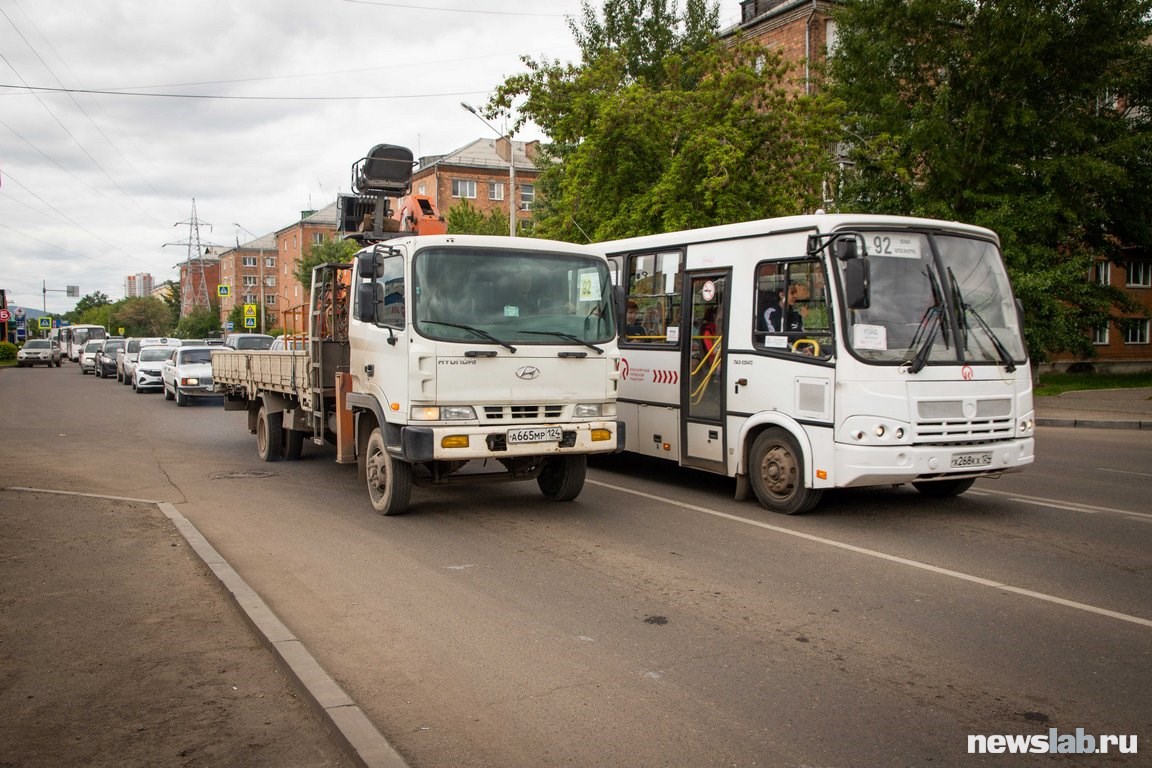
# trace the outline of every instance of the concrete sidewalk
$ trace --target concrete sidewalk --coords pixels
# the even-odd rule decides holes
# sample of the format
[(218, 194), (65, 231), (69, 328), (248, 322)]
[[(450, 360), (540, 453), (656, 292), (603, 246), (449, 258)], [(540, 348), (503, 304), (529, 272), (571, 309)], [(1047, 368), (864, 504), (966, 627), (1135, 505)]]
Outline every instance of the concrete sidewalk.
[(1038, 426), (1128, 429), (1139, 429), (1152, 430), (1152, 388), (1134, 388), (1128, 389), (1070, 391), (1057, 396), (1035, 397), (1035, 408)]

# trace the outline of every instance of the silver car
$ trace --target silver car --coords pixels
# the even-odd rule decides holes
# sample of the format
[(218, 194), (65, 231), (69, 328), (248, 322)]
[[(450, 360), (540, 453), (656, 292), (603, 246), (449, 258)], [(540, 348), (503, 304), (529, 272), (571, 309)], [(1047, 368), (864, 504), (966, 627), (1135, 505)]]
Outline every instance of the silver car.
[(81, 374), (94, 373), (96, 357), (98, 355), (103, 344), (103, 339), (86, 342), (79, 356), (79, 362)]
[(206, 345), (201, 346), (182, 346), (174, 350), (170, 358), (164, 362), (161, 372), (164, 395), (167, 400), (175, 399), (177, 405), (182, 407), (188, 405), (192, 397), (220, 396), (213, 388), (211, 360), (213, 347)]
[(134, 390), (139, 394), (149, 390), (163, 388), (162, 369), (165, 361), (174, 354), (176, 347), (156, 346), (141, 347), (133, 367), (131, 382)]
[(42, 363), (48, 367), (60, 367), (62, 358), (61, 348), (56, 340), (42, 339), (33, 339), (27, 341), (17, 354), (17, 367), (34, 366)]

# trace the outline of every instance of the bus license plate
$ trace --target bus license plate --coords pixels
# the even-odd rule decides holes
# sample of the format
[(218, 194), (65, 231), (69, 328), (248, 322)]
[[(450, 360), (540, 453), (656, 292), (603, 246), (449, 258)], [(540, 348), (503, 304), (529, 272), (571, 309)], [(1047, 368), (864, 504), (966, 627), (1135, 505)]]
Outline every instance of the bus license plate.
[(954, 454), (951, 459), (951, 467), (956, 468), (979, 467), (990, 466), (992, 462), (992, 452), (982, 452), (978, 453)]
[(544, 427), (542, 428), (524, 428), (508, 430), (506, 434), (506, 440), (509, 445), (546, 442), (560, 442), (563, 437), (562, 429), (558, 427)]

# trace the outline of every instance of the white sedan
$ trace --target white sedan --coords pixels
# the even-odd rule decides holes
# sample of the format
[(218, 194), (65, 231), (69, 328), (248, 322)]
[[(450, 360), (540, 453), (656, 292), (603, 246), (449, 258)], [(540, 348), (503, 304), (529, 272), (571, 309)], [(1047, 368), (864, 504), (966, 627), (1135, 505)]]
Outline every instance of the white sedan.
[(133, 365), (131, 383), (133, 388), (138, 394), (154, 388), (160, 388), (163, 384), (161, 374), (165, 361), (172, 357), (175, 347), (151, 346), (140, 348), (137, 358)]
[(161, 372), (163, 390), (166, 400), (175, 399), (177, 406), (186, 406), (192, 397), (219, 396), (213, 389), (211, 358), (213, 346), (183, 346), (175, 348), (171, 357), (164, 362)]

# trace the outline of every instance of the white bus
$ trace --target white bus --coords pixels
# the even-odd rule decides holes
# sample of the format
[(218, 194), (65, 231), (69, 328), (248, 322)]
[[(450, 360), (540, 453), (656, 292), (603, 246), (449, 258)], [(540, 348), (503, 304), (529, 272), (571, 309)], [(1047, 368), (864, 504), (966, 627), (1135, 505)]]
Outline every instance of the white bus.
[(1020, 470), (1034, 461), (1034, 421), (1032, 385), (1020, 318), (995, 234), (987, 229), (951, 222), (901, 217), (818, 213), (598, 243), (609, 256), (620, 300), (622, 371), (617, 418), (626, 424), (626, 450), (737, 478), (737, 499), (753, 493), (765, 508), (790, 515), (815, 507), (825, 489), (910, 483), (925, 495), (943, 497), (964, 493), (977, 478)]
[(81, 324), (61, 327), (62, 351), (70, 360), (77, 361), (87, 341), (92, 340), (105, 339), (108, 335), (105, 327), (97, 325), (89, 325)]

